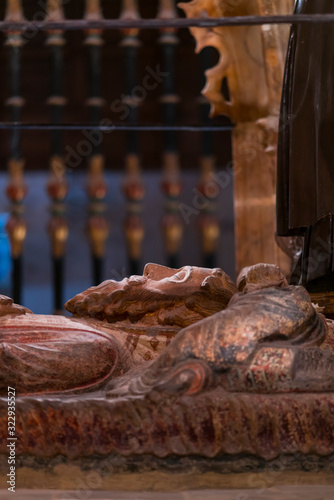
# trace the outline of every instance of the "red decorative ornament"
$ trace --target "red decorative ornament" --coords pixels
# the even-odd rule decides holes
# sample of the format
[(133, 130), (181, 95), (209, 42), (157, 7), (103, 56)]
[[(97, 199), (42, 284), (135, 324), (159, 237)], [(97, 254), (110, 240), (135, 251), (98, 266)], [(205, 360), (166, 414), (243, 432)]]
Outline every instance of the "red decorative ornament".
[(65, 199), (67, 192), (67, 184), (64, 182), (60, 182), (56, 180), (51, 180), (48, 184), (47, 186), (47, 190), (50, 197), (53, 201), (61, 202)]
[(124, 193), (126, 197), (129, 201), (138, 202), (139, 202), (143, 201), (145, 194), (145, 190), (143, 184), (140, 182), (130, 182), (124, 185)]
[(21, 203), (24, 199), (26, 197), (27, 191), (28, 191), (26, 186), (25, 185), (20, 183), (20, 184), (14, 182), (12, 183), (11, 183), (7, 186), (6, 191), (7, 196), (11, 202), (16, 203)]

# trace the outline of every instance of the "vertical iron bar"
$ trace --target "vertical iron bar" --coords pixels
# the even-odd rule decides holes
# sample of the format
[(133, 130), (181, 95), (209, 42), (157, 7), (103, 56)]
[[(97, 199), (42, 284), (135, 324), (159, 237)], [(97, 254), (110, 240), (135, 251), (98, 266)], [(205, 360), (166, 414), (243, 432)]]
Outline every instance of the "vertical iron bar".
[[(202, 134), (202, 155), (205, 157), (212, 157), (214, 149), (213, 140), (213, 133), (205, 130)], [(201, 97), (200, 100), (201, 105), (200, 108), (201, 124), (206, 125), (211, 125), (210, 112), (210, 104), (205, 97)], [(212, 65), (211, 63), (212, 47), (205, 47), (200, 54), (201, 58), (201, 62), (203, 70), (203, 76), (206, 70)], [(205, 84), (205, 75), (203, 81), (203, 88)]]
[(64, 260), (61, 256), (60, 258), (53, 258), (53, 272), (54, 294), (54, 308), (55, 312), (60, 312), (63, 308), (63, 286), (64, 264)]
[(92, 258), (93, 264), (93, 285), (96, 286), (100, 284), (103, 280), (103, 259), (95, 256), (93, 254)]
[(20, 304), (21, 304), (22, 296), (22, 257), (20, 256), (18, 257), (14, 257), (12, 260), (13, 269), (12, 274), (13, 272), (12, 279), (13, 279), (12, 288), (13, 299), (15, 303)]
[(140, 261), (137, 259), (132, 259), (130, 256), (129, 261), (129, 272), (130, 276), (137, 275), (135, 276), (142, 274), (142, 271), (140, 267)]
[[(137, 83), (137, 70), (138, 44), (138, 40), (134, 37), (133, 39), (129, 38), (124, 44), (126, 54), (125, 58), (126, 62), (126, 69), (127, 81), (126, 90), (128, 98), (129, 113), (128, 122), (131, 125), (135, 125), (138, 120), (138, 103), (133, 96), (133, 90)], [(137, 131), (127, 131), (127, 153), (130, 154), (138, 155), (138, 142)]]
[[(164, 79), (164, 97), (162, 100), (164, 111), (164, 117), (166, 125), (175, 125), (176, 121), (177, 103), (179, 102), (179, 98), (175, 93), (175, 57), (176, 47), (178, 43), (178, 38), (173, 34), (167, 34), (169, 35), (164, 35), (160, 38), (160, 42), (162, 45), (163, 50), (164, 72), (168, 74)], [(177, 152), (177, 136), (176, 131), (165, 131), (165, 151), (174, 153)]]

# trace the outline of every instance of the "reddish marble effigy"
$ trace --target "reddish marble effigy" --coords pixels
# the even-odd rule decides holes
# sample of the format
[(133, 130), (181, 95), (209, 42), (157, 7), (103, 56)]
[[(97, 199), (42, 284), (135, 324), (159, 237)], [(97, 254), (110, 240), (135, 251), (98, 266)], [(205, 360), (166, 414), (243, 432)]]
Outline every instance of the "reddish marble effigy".
[[(2, 339), (1, 372), (6, 375), (5, 366), (11, 359), (12, 386), (21, 394), (16, 400), (17, 456), (22, 458), (79, 460), (97, 456), (150, 457), (154, 458), (201, 457), (209, 461), (224, 457), (234, 461), (248, 456), (269, 462), (280, 457), (297, 457), (301, 464), (306, 457), (332, 457), (334, 453), (334, 324), (317, 311), (304, 287), (288, 286), (279, 268), (262, 264), (245, 270), (238, 280), (239, 291), (222, 271), (187, 267), (177, 271), (149, 264), (142, 277), (133, 277), (120, 283), (109, 281), (78, 295), (66, 305), (75, 314), (73, 319), (54, 317), (52, 322), (47, 318), (35, 316), (3, 299), (6, 314), (0, 318)], [(0, 454), (6, 455), (7, 417), (7, 397), (0, 398)], [(32, 359), (38, 349), (42, 353), (34, 373)], [(6, 379), (1, 386), (3, 397), (8, 386)], [(238, 471), (248, 470), (249, 465), (241, 464)], [(18, 335), (18, 324), (26, 326)], [(135, 343), (129, 337), (137, 337)]]

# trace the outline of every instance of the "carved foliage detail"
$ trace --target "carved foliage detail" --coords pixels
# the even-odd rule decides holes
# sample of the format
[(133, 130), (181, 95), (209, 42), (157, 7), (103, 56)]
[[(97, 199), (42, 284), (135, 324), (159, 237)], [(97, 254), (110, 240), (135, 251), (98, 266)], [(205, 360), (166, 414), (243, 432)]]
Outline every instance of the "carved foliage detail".
[[(192, 33), (196, 40), (196, 48), (197, 52), (208, 46), (215, 47), (220, 55), (218, 64), (206, 72), (207, 82), (203, 92), (212, 105), (211, 112), (212, 116), (221, 114), (229, 116), (235, 123), (249, 121), (253, 121), (265, 116), (278, 114), (279, 109), (286, 48), (288, 37), (288, 26), (264, 25), (258, 26), (224, 27), (210, 28), (191, 28)], [(238, 16), (287, 14), (292, 12), (293, 0), (240, 0), (231, 2), (230, 0), (194, 0), (188, 3), (179, 4), (189, 18), (209, 17), (213, 18)], [(226, 100), (221, 91), (223, 79), (227, 78), (230, 94), (230, 101)]]

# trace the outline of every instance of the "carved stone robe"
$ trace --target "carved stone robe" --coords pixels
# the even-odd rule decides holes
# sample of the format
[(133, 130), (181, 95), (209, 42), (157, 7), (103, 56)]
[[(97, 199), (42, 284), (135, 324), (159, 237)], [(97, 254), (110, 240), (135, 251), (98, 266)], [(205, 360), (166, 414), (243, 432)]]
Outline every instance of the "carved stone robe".
[[(305, 235), (303, 252), (297, 272), (299, 283), (306, 284), (316, 279), (328, 276), (334, 271), (333, 252), (334, 177), (334, 24), (322, 24), (317, 23), (293, 25), (291, 29), (283, 87), (278, 150), (277, 228), (278, 236)], [(334, 13), (334, 0), (296, 0), (295, 13), (302, 14), (311, 14)]]

